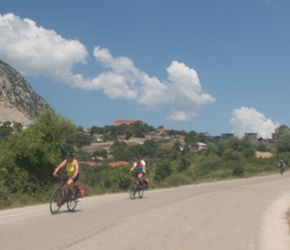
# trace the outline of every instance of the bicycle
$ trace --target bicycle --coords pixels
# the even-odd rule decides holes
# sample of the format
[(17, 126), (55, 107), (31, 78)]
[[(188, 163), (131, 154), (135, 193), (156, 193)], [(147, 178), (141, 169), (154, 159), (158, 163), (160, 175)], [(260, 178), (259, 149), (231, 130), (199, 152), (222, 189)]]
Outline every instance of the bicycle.
[(283, 175), (284, 170), (285, 172), (285, 167), (283, 166), (279, 166), (279, 170), (281, 175)]
[(71, 197), (72, 197), (72, 193), (70, 190), (69, 191), (65, 185), (67, 181), (68, 177), (66, 176), (61, 176), (57, 175), (57, 178), (60, 179), (60, 184), (58, 188), (52, 193), (50, 200), (50, 211), (53, 215), (54, 214), (58, 213), (61, 207), (66, 203), (67, 205), (67, 209), (70, 211), (74, 211), (75, 207), (76, 208), (78, 201), (79, 194), (75, 186), (74, 187), (76, 190), (76, 198), (75, 196), (73, 200)]
[(135, 196), (138, 191), (138, 194), (139, 198), (143, 198), (144, 193), (145, 189), (144, 179), (141, 184), (135, 176), (130, 186), (130, 190), (129, 195), (130, 193), (130, 199), (135, 199)]

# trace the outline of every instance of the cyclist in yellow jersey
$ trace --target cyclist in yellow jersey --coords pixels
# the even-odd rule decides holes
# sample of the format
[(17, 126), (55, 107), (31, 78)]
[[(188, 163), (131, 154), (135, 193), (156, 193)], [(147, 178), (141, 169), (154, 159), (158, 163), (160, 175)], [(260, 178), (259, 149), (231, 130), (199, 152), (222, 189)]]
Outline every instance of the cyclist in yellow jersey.
[(79, 166), (78, 161), (74, 158), (74, 154), (70, 152), (69, 151), (66, 155), (66, 159), (63, 161), (58, 165), (53, 173), (53, 176), (56, 176), (58, 172), (61, 168), (66, 167), (66, 171), (68, 178), (66, 185), (66, 186), (72, 193), (73, 194), (72, 199), (76, 198), (75, 197), (75, 192), (76, 192), (73, 186), (73, 185), (79, 178)]

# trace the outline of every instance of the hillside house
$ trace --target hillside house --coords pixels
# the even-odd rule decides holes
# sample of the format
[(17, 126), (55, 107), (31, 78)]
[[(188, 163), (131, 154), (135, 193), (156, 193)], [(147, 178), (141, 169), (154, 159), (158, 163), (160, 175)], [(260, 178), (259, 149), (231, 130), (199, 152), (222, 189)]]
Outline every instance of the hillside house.
[(198, 142), (197, 144), (198, 148), (197, 146), (198, 151), (205, 149), (207, 149), (207, 145), (204, 143)]
[(257, 143), (258, 135), (257, 133), (245, 133), (244, 135), (249, 137), (252, 142), (253, 143)]

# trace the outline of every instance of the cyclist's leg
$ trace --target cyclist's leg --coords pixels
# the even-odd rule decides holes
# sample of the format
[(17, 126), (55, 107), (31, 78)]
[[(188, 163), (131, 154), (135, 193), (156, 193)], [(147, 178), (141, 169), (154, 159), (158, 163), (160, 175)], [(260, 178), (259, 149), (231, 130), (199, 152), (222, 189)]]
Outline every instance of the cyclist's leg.
[(73, 196), (76, 194), (76, 189), (75, 191), (74, 184), (78, 181), (79, 177), (79, 173), (74, 179), (70, 178), (68, 180), (66, 184), (67, 188), (72, 192)]
[(143, 173), (138, 173), (138, 180), (142, 185), (143, 181)]
[(73, 194), (74, 197), (76, 191), (75, 190), (74, 185), (73, 187), (74, 183), (74, 182), (72, 178), (68, 179), (68, 180), (66, 184), (67, 189)]

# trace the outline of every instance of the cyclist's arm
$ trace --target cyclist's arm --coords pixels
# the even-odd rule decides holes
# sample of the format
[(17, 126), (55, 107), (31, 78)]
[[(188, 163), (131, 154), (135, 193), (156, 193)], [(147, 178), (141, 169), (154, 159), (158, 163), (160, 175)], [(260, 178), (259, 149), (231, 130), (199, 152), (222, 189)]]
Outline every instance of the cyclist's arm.
[(143, 173), (146, 173), (146, 164), (144, 160), (143, 163)]
[(56, 168), (53, 173), (53, 176), (57, 176), (56, 175), (60, 169), (66, 165), (67, 160), (65, 159), (64, 161), (59, 164)]
[(135, 162), (129, 172), (131, 172), (136, 168), (137, 164), (136, 162)]

